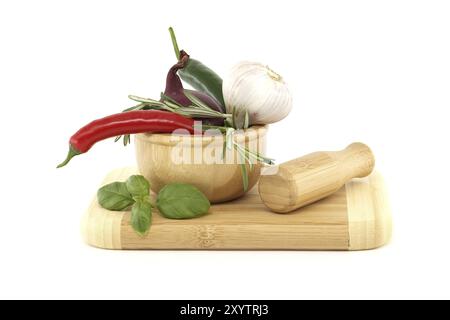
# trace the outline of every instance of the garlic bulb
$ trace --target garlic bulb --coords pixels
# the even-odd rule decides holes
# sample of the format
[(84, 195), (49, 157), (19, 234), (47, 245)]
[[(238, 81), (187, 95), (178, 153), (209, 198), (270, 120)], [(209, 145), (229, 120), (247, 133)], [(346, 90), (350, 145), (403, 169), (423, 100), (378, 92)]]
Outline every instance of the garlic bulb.
[(223, 92), (227, 113), (237, 113), (248, 112), (250, 124), (270, 124), (281, 120), (287, 116), (292, 108), (292, 97), (289, 90), (282, 77), (268, 67), (259, 63), (249, 62), (240, 62), (232, 68), (228, 76), (223, 79)]

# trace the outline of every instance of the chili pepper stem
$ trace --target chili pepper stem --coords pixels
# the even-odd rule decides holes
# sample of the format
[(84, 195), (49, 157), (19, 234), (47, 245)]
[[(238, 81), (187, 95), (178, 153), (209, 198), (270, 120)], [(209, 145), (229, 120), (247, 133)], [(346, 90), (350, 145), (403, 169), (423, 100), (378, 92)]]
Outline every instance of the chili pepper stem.
[(56, 167), (59, 168), (60, 168), (68, 164), (71, 159), (75, 156), (82, 154), (81, 152), (77, 150), (71, 145), (70, 146), (69, 151), (67, 156), (65, 160), (60, 164)]
[(173, 46), (177, 60), (178, 62), (180, 59), (180, 51), (177, 42), (176, 37), (174, 31), (172, 27), (170, 27), (169, 30)]

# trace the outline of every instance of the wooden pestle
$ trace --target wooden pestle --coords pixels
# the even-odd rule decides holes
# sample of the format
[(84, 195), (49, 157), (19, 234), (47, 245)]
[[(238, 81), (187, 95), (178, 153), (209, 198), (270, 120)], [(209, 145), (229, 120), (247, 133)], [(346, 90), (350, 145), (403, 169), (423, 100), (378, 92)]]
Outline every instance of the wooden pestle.
[(353, 143), (343, 150), (335, 152), (315, 152), (279, 165), (275, 174), (263, 174), (260, 179), (259, 184), (259, 193), (262, 200), (265, 205), (274, 212), (283, 213), (289, 212), (319, 200), (337, 191), (347, 182), (353, 178), (361, 178), (367, 176), (373, 171), (375, 160), (373, 155), (369, 147), (362, 143)]

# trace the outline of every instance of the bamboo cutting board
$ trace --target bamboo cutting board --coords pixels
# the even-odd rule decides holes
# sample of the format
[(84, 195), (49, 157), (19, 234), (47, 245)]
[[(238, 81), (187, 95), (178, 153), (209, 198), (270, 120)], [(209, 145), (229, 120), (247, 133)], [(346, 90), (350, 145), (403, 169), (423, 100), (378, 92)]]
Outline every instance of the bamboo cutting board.
[[(83, 220), (82, 231), (85, 241), (95, 247), (107, 249), (188, 249), (197, 250), (201, 249), (258, 250), (364, 250), (377, 248), (387, 243), (391, 235), (391, 218), (384, 185), (380, 174), (376, 172), (366, 178), (352, 180), (336, 193), (320, 201), (287, 214), (277, 214), (270, 211), (262, 204), (256, 188), (240, 199), (227, 203), (212, 205), (209, 214), (199, 218), (184, 220), (173, 220), (164, 218), (155, 210), (153, 214), (153, 223), (147, 237), (139, 237), (129, 226), (130, 212), (114, 212), (101, 208), (94, 198)], [(123, 168), (111, 172), (104, 181), (104, 185), (114, 181), (125, 181), (130, 175), (138, 173), (136, 168)]]

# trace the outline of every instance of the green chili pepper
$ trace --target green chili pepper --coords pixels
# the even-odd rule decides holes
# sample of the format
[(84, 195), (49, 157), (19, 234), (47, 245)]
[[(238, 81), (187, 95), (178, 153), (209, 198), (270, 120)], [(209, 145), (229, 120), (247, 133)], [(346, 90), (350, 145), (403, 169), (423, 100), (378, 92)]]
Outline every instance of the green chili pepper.
[(183, 69), (179, 70), (179, 75), (181, 79), (190, 85), (195, 89), (199, 91), (203, 92), (216, 99), (221, 105), (225, 106), (222, 90), (222, 79), (212, 70), (197, 60), (190, 58), (189, 59), (186, 65)]
[(225, 106), (222, 90), (222, 80), (220, 76), (212, 70), (197, 60), (190, 58), (188, 54), (182, 50), (180, 52), (173, 29), (169, 28), (176, 56), (179, 61), (186, 61), (185, 65), (178, 72), (181, 79), (190, 85), (196, 90), (203, 92), (214, 98), (223, 106)]

